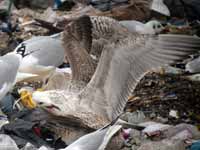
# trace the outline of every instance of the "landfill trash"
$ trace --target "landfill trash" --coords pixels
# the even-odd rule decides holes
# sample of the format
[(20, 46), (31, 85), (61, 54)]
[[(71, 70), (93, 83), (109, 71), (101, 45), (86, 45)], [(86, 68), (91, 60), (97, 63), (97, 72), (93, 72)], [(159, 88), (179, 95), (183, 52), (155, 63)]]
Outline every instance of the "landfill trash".
[(28, 143), (24, 146), (26, 147), (24, 147), (19, 150), (54, 150), (54, 149), (46, 146), (42, 146), (38, 148), (31, 144), (32, 143)]
[[(162, 135), (164, 136), (162, 137), (169, 138), (183, 140), (193, 139), (197, 139), (196, 140), (200, 138), (200, 132), (199, 132), (197, 127), (189, 124), (187, 124), (181, 123), (183, 124), (179, 124), (175, 126), (171, 126), (171, 127), (163, 131)], [(183, 135), (184, 132), (182, 131), (187, 131), (187, 133)], [(182, 135), (180, 134), (181, 132), (182, 134)]]
[(9, 20), (6, 20), (6, 22), (2, 22), (0, 25), (0, 29), (1, 31), (6, 33), (11, 36), (12, 34), (12, 32), (18, 32), (19, 31), (19, 27), (18, 24), (16, 24), (13, 26), (10, 21), (9, 23)]
[(21, 150), (36, 150), (39, 149), (35, 147), (35, 146), (28, 142)]
[(167, 66), (169, 65), (162, 67), (162, 68), (164, 72), (164, 74), (182, 74), (186, 72), (182, 69), (176, 68), (177, 67)]
[(137, 32), (141, 34), (152, 34), (159, 33), (164, 29), (160, 22), (154, 20), (150, 21), (145, 24), (142, 23), (138, 21), (130, 20), (131, 21), (126, 20), (128, 21), (122, 21), (118, 22), (121, 24), (125, 27), (130, 31), (134, 33), (135, 32)]
[(19, 91), (21, 103), (27, 108), (32, 109), (36, 107), (36, 103), (32, 100), (32, 95), (31, 95), (33, 91), (33, 89), (29, 87), (28, 88), (26, 87), (22, 88), (19, 90)]
[(149, 9), (150, 2), (148, 1), (135, 0), (131, 0), (129, 4), (121, 5), (114, 7), (110, 10), (99, 13), (97, 14), (100, 16), (104, 16), (111, 17), (117, 20), (132, 20), (143, 21), (148, 19), (150, 15), (150, 7)]
[(186, 150), (186, 145), (183, 141), (179, 140), (171, 140), (165, 139), (167, 140), (164, 140), (156, 142), (151, 142), (144, 144), (143, 144), (137, 149), (140, 150)]
[(48, 29), (50, 34), (54, 34), (62, 32), (63, 30), (57, 27), (56, 27), (55, 23), (48, 22), (40, 19), (35, 19), (33, 20), (37, 21), (32, 24), (39, 26), (43, 28)]
[(26, 146), (18, 150), (54, 150), (54, 148), (51, 148), (46, 146), (42, 146), (38, 148), (29, 143), (28, 143), (25, 145)]
[(11, 10), (15, 9), (14, 8), (13, 3), (12, 5), (13, 1), (11, 0), (12, 1), (2, 0), (0, 2), (0, 15), (2, 15), (2, 13), (5, 13), (6, 16), (10, 16), (11, 14)]
[(91, 0), (90, 3), (92, 6), (102, 11), (107, 11), (115, 7), (116, 6), (128, 4), (128, 0)]
[(21, 55), (17, 54), (16, 54), (12, 52), (0, 57), (1, 63), (1, 70), (2, 70), (0, 74), (1, 78), (1, 84), (0, 82), (1, 87), (0, 92), (0, 100), (6, 95), (9, 90), (11, 90), (11, 89), (15, 83), (15, 80), (17, 73), (19, 67), (22, 59)]
[(199, 141), (195, 141), (197, 142), (192, 143), (192, 145), (187, 148), (190, 150), (200, 150), (200, 142)]
[(36, 124), (37, 123), (33, 123), (26, 121), (24, 121), (20, 119), (18, 119), (13, 122), (10, 122), (10, 123), (3, 126), (0, 131), (1, 133), (9, 135), (10, 137), (14, 139), (19, 148), (20, 148), (24, 147), (27, 142), (28, 141), (35, 145), (40, 146), (44, 145), (46, 144), (44, 140), (43, 140), (38, 136), (34, 133), (33, 128)]
[(122, 134), (125, 141), (125, 145), (126, 147), (130, 147), (131, 144), (132, 146), (132, 147), (137, 145), (137, 146), (141, 144), (142, 142), (142, 135), (140, 131), (133, 129), (127, 128), (129, 129), (123, 129), (123, 130)]
[(77, 18), (80, 17), (84, 15), (90, 15), (94, 16), (97, 15), (101, 16), (101, 14), (102, 12), (97, 9), (96, 9), (90, 5), (88, 6), (81, 8), (83, 9), (78, 9), (78, 10), (76, 9), (69, 12), (71, 13), (67, 14), (66, 14), (58, 19), (57, 19), (56, 23), (56, 27), (60, 28), (60, 29), (64, 30), (65, 26), (71, 22), (73, 20), (75, 19), (73, 18)]
[(28, 114), (22, 114), (22, 116), (15, 117), (18, 118), (14, 120), (7, 124), (6, 124), (1, 128), (0, 133), (6, 134), (13, 138), (15, 141), (18, 147), (21, 148), (23, 147), (29, 142), (35, 146), (36, 147), (46, 146), (51, 147), (57, 149), (66, 147), (66, 144), (63, 145), (62, 141), (58, 138), (54, 137), (54, 132), (52, 132), (47, 128), (46, 128), (44, 123), (40, 123), (45, 120), (38, 119), (42, 116), (34, 116), (38, 118), (30, 118), (33, 114), (32, 115)]
[(14, 108), (13, 107), (15, 100), (15, 99), (11, 93), (7, 93), (1, 100), (0, 103), (0, 107), (3, 113), (4, 112), (6, 114), (13, 113), (14, 109), (13, 111)]
[(0, 39), (1, 37), (0, 44), (0, 56), (2, 56), (11, 51), (12, 50), (9, 50), (7, 46), (9, 42), (9, 38), (10, 38), (8, 34), (4, 32), (1, 32), (0, 30)]
[(138, 124), (142, 126), (146, 126), (146, 127), (142, 132), (147, 135), (149, 136), (153, 136), (158, 134), (159, 136), (161, 131), (162, 132), (164, 130), (165, 130), (170, 127), (170, 125), (164, 124), (153, 122), (143, 122), (145, 123), (143, 123)]
[(170, 16), (170, 12), (168, 8), (164, 3), (163, 0), (153, 0), (151, 5), (151, 9), (155, 11), (160, 13), (161, 14), (168, 16)]
[(170, 116), (175, 118), (179, 118), (178, 113), (176, 110), (170, 110), (169, 115)]
[(45, 20), (45, 21), (53, 23), (56, 23), (56, 21), (60, 20), (62, 17), (55, 12), (57, 11), (55, 11), (50, 7), (47, 9), (46, 9), (42, 15), (40, 14), (39, 13), (36, 17), (35, 15), (34, 18), (39, 19)]
[(54, 4), (53, 9), (56, 10), (63, 10), (68, 11), (72, 9), (75, 5), (75, 2), (77, 1), (69, 0), (54, 0)]
[[(198, 103), (199, 99), (199, 82), (192, 81), (188, 79), (186, 75), (172, 74), (165, 74), (153, 73), (149, 72), (140, 82), (135, 91), (135, 92), (131, 94), (135, 97), (139, 97), (140, 99), (136, 101), (132, 101), (128, 102), (127, 109), (131, 111), (139, 110), (144, 112), (144, 113), (147, 118), (155, 119), (165, 123), (170, 124), (186, 123), (193, 124), (198, 124), (199, 120), (198, 117), (199, 111), (199, 107)], [(168, 111), (172, 109), (177, 110), (179, 117), (178, 119), (170, 117)], [(150, 83), (151, 81), (151, 86), (145, 86)], [(151, 117), (153, 113), (154, 117)], [(160, 120), (160, 117), (164, 119)], [(187, 106), (187, 109), (184, 107)]]
[(15, 142), (12, 138), (5, 134), (0, 134), (0, 146), (1, 150), (19, 150)]
[(0, 128), (1, 130), (2, 126), (8, 123), (9, 123), (8, 118), (4, 116), (1, 115), (0, 118)]
[(125, 128), (128, 128), (135, 129), (139, 131), (143, 130), (145, 127), (144, 126), (140, 126), (140, 125), (134, 123), (130, 123), (126, 121), (121, 119), (121, 116), (116, 122), (117, 125), (122, 125), (124, 129)]
[(21, 0), (17, 1), (14, 1), (15, 6), (19, 9), (22, 8), (26, 7), (30, 7), (32, 9), (45, 9), (49, 7), (49, 6), (53, 6), (53, 1), (51, 0)]
[(51, 148), (48, 148), (44, 146), (42, 146), (37, 150), (51, 150)]
[(142, 131), (144, 132), (147, 128), (149, 132), (144, 135), (148, 135), (146, 136), (143, 135), (145, 134), (141, 134), (138, 130), (130, 129), (123, 129), (123, 137), (125, 137), (125, 147), (128, 147), (134, 149), (132, 150), (139, 149), (146, 150), (151, 149), (155, 149), (162, 150), (162, 149), (166, 150), (171, 149), (182, 148), (186, 149), (187, 146), (193, 141), (195, 141), (199, 139), (200, 132), (198, 131), (197, 127), (193, 126), (189, 124), (179, 124), (175, 126), (153, 122), (145, 122), (141, 124), (148, 127)]
[(11, 2), (4, 0), (2, 0), (0, 3), (0, 9), (3, 10), (7, 10), (9, 6), (9, 3)]
[(184, 77), (192, 81), (200, 81), (200, 74), (193, 74), (195, 75), (190, 75)]
[[(5, 124), (2, 130), (2, 134), (10, 124), (11, 129), (8, 135), (15, 136), (14, 140), (21, 149), (28, 147), (34, 149), (61, 149), (66, 148), (66, 144), (70, 144), (83, 135), (97, 130), (115, 118), (124, 111), (125, 102), (129, 99), (126, 111), (130, 111), (133, 113), (127, 113), (123, 116), (125, 120), (130, 122), (116, 121), (125, 128), (121, 133), (124, 139), (119, 141), (124, 143), (124, 149), (135, 150), (149, 142), (153, 144), (145, 149), (178, 149), (188, 139), (192, 141), (200, 139), (198, 135), (199, 133), (195, 126), (199, 126), (199, 87), (198, 82), (188, 80), (183, 74), (185, 70), (179, 70), (175, 68), (164, 68), (162, 74), (149, 72), (139, 83), (133, 93), (124, 87), (132, 88), (132, 76), (129, 82), (125, 77), (135, 74), (140, 75), (137, 68), (148, 69), (148, 67), (143, 65), (147, 60), (148, 66), (151, 66), (152, 58), (159, 59), (161, 62), (168, 58), (168, 48), (166, 48), (166, 42), (179, 41), (181, 37), (176, 40), (170, 37), (166, 38), (161, 35), (153, 35), (163, 42), (167, 54), (164, 54), (158, 49), (146, 60), (147, 53), (140, 55), (142, 62), (137, 56), (133, 67), (126, 67), (132, 59), (132, 53), (123, 46), (125, 45), (132, 48), (136, 45), (129, 45), (126, 38), (130, 33), (125, 33), (111, 25), (111, 29), (116, 30), (115, 35), (120, 31), (122, 32), (123, 40), (117, 36), (110, 40), (111, 35), (108, 36), (107, 43), (103, 45), (109, 49), (109, 51), (103, 51), (103, 56), (109, 58), (107, 62), (102, 56), (99, 70), (97, 66), (97, 71), (88, 85), (84, 83), (80, 85), (78, 81), (72, 79), (81, 79), (79, 78), (73, 78), (74, 74), (73, 66), (70, 59), (65, 60), (71, 68), (64, 68), (56, 64), (63, 70), (52, 69), (51, 75), (48, 80), (42, 81), (45, 83), (44, 90), (54, 90), (52, 91), (37, 92), (42, 94), (37, 96), (43, 100), (36, 100), (40, 107), (45, 109), (35, 108), (36, 104), (31, 95), (32, 91), (22, 89), (26, 86), (33, 87), (33, 91), (42, 86), (40, 79), (41, 75), (34, 73), (18, 72), (16, 78), (17, 82), (11, 94), (10, 92), (3, 98), (1, 102), (7, 117), (0, 117), (0, 123)], [(70, 25), (76, 18), (85, 14), (99, 16), (111, 16), (119, 20), (133, 21), (132, 19), (145, 22), (156, 19), (150, 17), (151, 2), (138, 0), (90, 0), (68, 1), (58, 6), (56, 11), (52, 8), (54, 1), (49, 1), (36, 0), (32, 1), (26, 0), (21, 0), (14, 3), (28, 8), (13, 10), (11, 16), (8, 21), (3, 19), (0, 23), (0, 30), (3, 31), (0, 35), (0, 49), (1, 54), (7, 53), (8, 49), (14, 49), (16, 44), (33, 37), (48, 36), (59, 31), (66, 30), (66, 25)], [(74, 55), (75, 60), (81, 64), (77, 70), (78, 75), (82, 74), (87, 77), (87, 67), (78, 59), (85, 57), (79, 57), (85, 46), (85, 41), (90, 41), (90, 31), (89, 24), (87, 22), (79, 22), (80, 26), (75, 26), (66, 39), (76, 38), (68, 46), (71, 51), (80, 55)], [(194, 26), (185, 19), (166, 17), (162, 15), (161, 22), (166, 27), (161, 33), (170, 34), (168, 33), (196, 35), (198, 28), (194, 30)], [(170, 57), (174, 53), (178, 55), (177, 58), (174, 54), (170, 59), (178, 59), (182, 54), (182, 50), (186, 47), (180, 43), (178, 47), (173, 44), (173, 49), (169, 53)], [(109, 32), (110, 30), (104, 26), (108, 22), (97, 22), (96, 26), (93, 24), (92, 32), (104, 30)], [(145, 127), (139, 124), (151, 120), (161, 123), (158, 125), (152, 125), (146, 128), (147, 134), (141, 134)], [(200, 41), (190, 42), (186, 39), (181, 42), (189, 42), (194, 47), (193, 51), (200, 48), (195, 46)], [(111, 144), (111, 149), (117, 149), (112, 146), (115, 143), (106, 141), (102, 149)], [(143, 37), (138, 35), (137, 39), (141, 38), (143, 42), (148, 44), (148, 36)], [(159, 47), (159, 41), (153, 41), (149, 47)], [(119, 103), (123, 108), (116, 107), (119, 102), (115, 103), (115, 99), (125, 99)], [(180, 126), (181, 121), (195, 125), (194, 126), (184, 125)], [(149, 27), (156, 29), (158, 26), (152, 22)], [(36, 10), (35, 8), (42, 8), (45, 4), (45, 10)], [(13, 41), (12, 48), (6, 48), (10, 45), (10, 41)], [(78, 96), (80, 105), (75, 104)], [(136, 24), (145, 26), (142, 22), (136, 22)], [(113, 134), (104, 137), (109, 140)], [(72, 5), (64, 5), (69, 2), (75, 3)], [(121, 45), (114, 40), (126, 43)], [(158, 52), (162, 54), (162, 58), (157, 56)], [(94, 38), (90, 44), (96, 44)], [(40, 39), (34, 44), (39, 45)], [(80, 51), (75, 52), (74, 46)], [(44, 56), (48, 56), (48, 51), (46, 51)], [(112, 139), (119, 138), (118, 136), (113, 136)], [(159, 9), (167, 14), (160, 6)], [(110, 66), (111, 70), (103, 66)], [(155, 144), (151, 140), (158, 140)], [(115, 71), (118, 65), (122, 66)], [(107, 10), (102, 12), (97, 9)], [(95, 63), (99, 60), (96, 56)], [(0, 15), (0, 18), (6, 16), (6, 15)], [(127, 69), (133, 69), (130, 73)], [(141, 41), (137, 40), (139, 46)], [(101, 88), (94, 86), (98, 84)], [(170, 125), (169, 129), (164, 127)], [(171, 7), (167, 6), (170, 10), (171, 14)], [(18, 89), (20, 94), (16, 94)], [(81, 108), (86, 105), (86, 109)], [(51, 44), (51, 41), (45, 45)], [(102, 109), (105, 103), (105, 109)], [(65, 8), (64, 12), (61, 7)], [(124, 50), (119, 50), (118, 47)], [(93, 5), (88, 6), (89, 3)]]
[[(168, 93), (160, 98), (162, 99), (161, 100), (165, 101), (168, 100), (166, 101), (171, 100), (175, 100), (179, 98), (177, 97), (176, 93), (171, 92), (173, 93)], [(174, 114), (174, 113), (173, 111), (172, 114)], [(178, 112), (175, 113), (176, 115), (177, 113)], [(170, 116), (170, 111), (169, 114)]]
[(198, 20), (200, 19), (200, 10), (199, 12), (200, 1), (196, 0), (189, 0), (191, 1), (183, 0), (175, 0), (177, 1), (171, 0), (164, 0), (164, 2), (169, 9), (171, 14), (171, 17), (183, 18), (187, 18), (189, 21)]
[[(177, 34), (194, 35), (197, 33), (195, 33), (196, 31), (191, 29), (191, 27), (187, 24), (182, 24), (182, 22), (180, 21), (173, 21), (171, 22), (175, 24), (173, 24), (167, 23), (169, 24), (165, 26), (165, 28), (164, 32), (166, 33)], [(179, 24), (180, 22), (180, 25), (175, 25), (178, 24)], [(185, 23), (184, 21), (183, 23)]]
[(136, 111), (134, 112), (130, 113), (132, 112), (127, 112), (120, 117), (121, 118), (124, 120), (125, 120), (129, 123), (136, 124), (143, 122), (147, 119), (146, 118), (143, 112), (141, 111)]

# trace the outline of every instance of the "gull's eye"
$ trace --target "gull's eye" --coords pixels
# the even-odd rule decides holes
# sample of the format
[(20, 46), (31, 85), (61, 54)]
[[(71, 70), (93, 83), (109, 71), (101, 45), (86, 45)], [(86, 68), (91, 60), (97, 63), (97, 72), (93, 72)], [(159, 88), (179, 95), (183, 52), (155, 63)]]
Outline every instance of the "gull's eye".
[(160, 24), (156, 27), (161, 28), (161, 25)]
[(153, 28), (154, 30), (156, 27), (154, 23)]
[(45, 104), (42, 102), (37, 103), (40, 105)]

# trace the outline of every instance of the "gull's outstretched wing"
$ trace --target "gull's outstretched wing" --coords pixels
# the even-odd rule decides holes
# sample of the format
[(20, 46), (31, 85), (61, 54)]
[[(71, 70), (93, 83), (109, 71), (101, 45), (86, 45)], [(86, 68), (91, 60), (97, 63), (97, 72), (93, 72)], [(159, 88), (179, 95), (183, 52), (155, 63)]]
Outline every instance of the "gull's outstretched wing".
[(91, 77), (95, 71), (96, 65), (95, 61), (90, 57), (89, 53), (91, 49), (92, 43), (92, 25), (89, 17), (82, 17), (76, 20), (75, 20), (70, 24), (66, 26), (64, 31), (63, 34), (63, 45), (65, 49), (65, 56), (69, 62), (72, 70), (72, 80), (78, 81), (82, 81), (87, 83), (90, 81)]
[(148, 71), (152, 69), (163, 65), (172, 63), (178, 61), (199, 50), (200, 48), (200, 39), (196, 37), (183, 35), (163, 35), (155, 36), (127, 35), (127, 38), (118, 40), (121, 41), (117, 44), (113, 43), (108, 43), (104, 49), (101, 56), (97, 69), (91, 80), (87, 86), (80, 94), (81, 99), (80, 104), (87, 107), (94, 112), (101, 115), (106, 117), (110, 120), (114, 119), (121, 113), (122, 113), (127, 101), (128, 97), (134, 89), (139, 81), (145, 74)]
[(90, 133), (81, 137), (77, 140), (71, 144), (66, 148), (63, 150), (105, 150), (113, 136), (120, 130), (122, 126), (120, 125), (112, 125), (114, 126), (109, 126), (105, 128), (97, 130), (97, 131)]

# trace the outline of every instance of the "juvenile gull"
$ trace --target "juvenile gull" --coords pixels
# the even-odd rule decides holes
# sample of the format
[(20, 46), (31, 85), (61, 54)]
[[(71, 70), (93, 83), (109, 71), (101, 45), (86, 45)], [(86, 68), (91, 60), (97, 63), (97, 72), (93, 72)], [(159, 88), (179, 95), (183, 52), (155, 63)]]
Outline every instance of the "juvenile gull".
[[(78, 21), (82, 20), (86, 21), (85, 24), (91, 24), (94, 31), (92, 36), (96, 36), (100, 40), (103, 38), (108, 40), (104, 40), (105, 44), (96, 70), (90, 81), (84, 89), (78, 92), (73, 93), (67, 89), (62, 91), (60, 90), (56, 90), (40, 92), (38, 91), (33, 93), (33, 99), (42, 107), (43, 107), (58, 119), (63, 122), (70, 128), (71, 132), (77, 132), (77, 129), (71, 130), (72, 126), (79, 126), (84, 133), (84, 128), (88, 128), (97, 129), (102, 127), (118, 117), (123, 111), (129, 96), (145, 73), (152, 69), (160, 67), (160, 66), (178, 61), (199, 50), (200, 44), (199, 38), (191, 36), (181, 35), (150, 35), (146, 36), (135, 33), (136, 34), (131, 33), (126, 30), (118, 23), (113, 19), (110, 23), (110, 18), (104, 17), (94, 17), (83, 16), (78, 19)], [(64, 30), (64, 38), (68, 39), (68, 44), (70, 47), (68, 53), (75, 48), (78, 40), (74, 33), (74, 28), (70, 25)], [(86, 36), (91, 37), (91, 35), (87, 35), (85, 31), (88, 29), (81, 23), (82, 28), (76, 32), (85, 32)], [(96, 27), (91, 23), (96, 22)], [(98, 30), (94, 30), (98, 28)]]

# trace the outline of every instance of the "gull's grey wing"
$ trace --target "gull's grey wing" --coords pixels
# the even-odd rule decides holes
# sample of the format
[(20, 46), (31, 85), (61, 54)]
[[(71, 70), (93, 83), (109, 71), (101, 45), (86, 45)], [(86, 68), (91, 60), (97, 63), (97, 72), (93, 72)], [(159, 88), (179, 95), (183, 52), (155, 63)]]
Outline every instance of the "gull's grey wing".
[[(63, 63), (64, 55), (64, 46), (63, 48), (61, 39), (58, 38), (58, 39), (48, 36), (41, 36), (37, 37), (34, 37), (26, 41), (25, 41), (18, 45), (14, 51), (17, 53), (21, 54), (24, 58), (23, 58), (21, 67), (29, 65), (35, 65), (52, 66), (56, 66), (56, 67), (62, 64)], [(28, 55), (27, 54), (31, 53), (32, 54)], [(24, 57), (24, 55), (27, 55), (27, 56)]]
[(89, 134), (85, 135), (81, 137), (76, 141), (71, 144), (66, 148), (64, 149), (67, 150), (78, 150), (76, 149), (81, 150), (97, 150), (102, 143), (104, 139), (104, 137), (109, 128), (105, 128), (107, 129), (99, 130), (98, 130)]
[[(120, 125), (114, 125), (112, 126), (107, 126), (106, 128), (100, 129), (94, 132), (88, 134), (81, 137), (77, 140), (68, 146), (65, 150), (102, 150), (106, 149), (108, 145), (111, 141), (111, 140), (116, 133), (120, 130), (122, 126)], [(116, 146), (112, 144), (112, 148), (114, 149), (115, 147)]]
[(0, 99), (4, 97), (5, 95), (15, 83), (15, 80), (18, 69), (20, 64), (21, 58), (22, 57), (17, 54), (10, 53), (5, 55), (1, 57), (0, 58), (0, 71), (1, 69), (0, 74)]
[(148, 71), (154, 68), (180, 60), (197, 51), (200, 49), (200, 39), (195, 37), (190, 36), (176, 35), (162, 35), (150, 37), (146, 36), (137, 35), (135, 36), (131, 35), (124, 39), (119, 39), (121, 44), (108, 44), (103, 51), (96, 71), (91, 80), (87, 86), (80, 94), (81, 99), (80, 104), (87, 107), (94, 112), (104, 116), (111, 120), (116, 118), (123, 110), (126, 104), (128, 97), (134, 89), (139, 81), (145, 74)]

